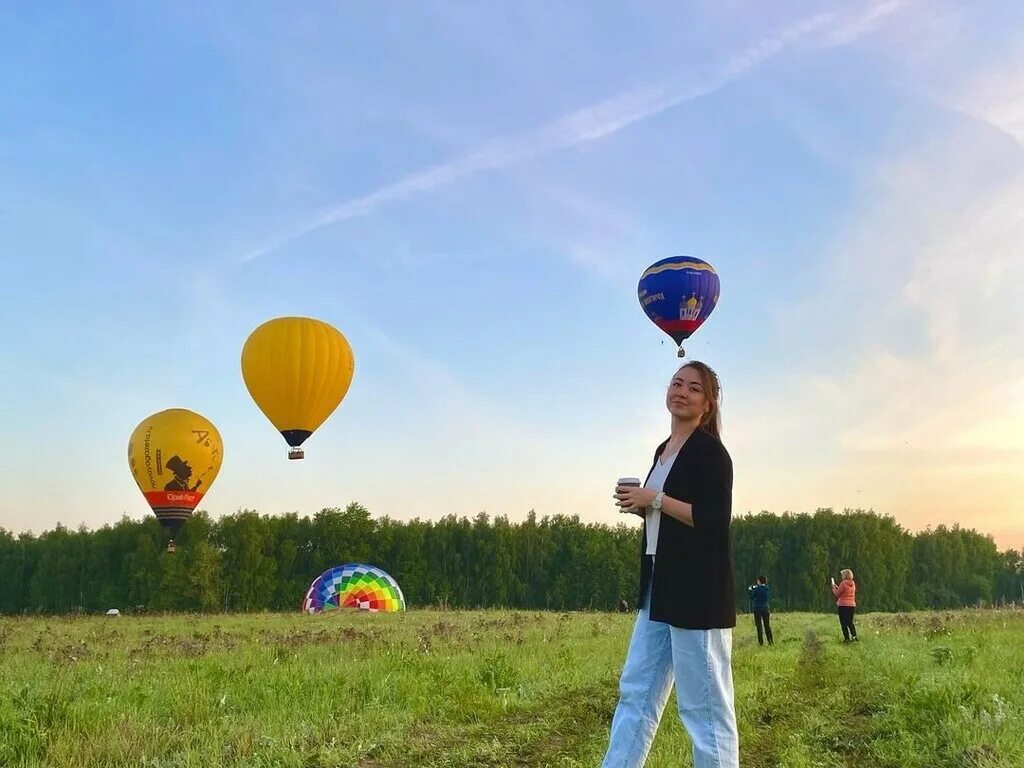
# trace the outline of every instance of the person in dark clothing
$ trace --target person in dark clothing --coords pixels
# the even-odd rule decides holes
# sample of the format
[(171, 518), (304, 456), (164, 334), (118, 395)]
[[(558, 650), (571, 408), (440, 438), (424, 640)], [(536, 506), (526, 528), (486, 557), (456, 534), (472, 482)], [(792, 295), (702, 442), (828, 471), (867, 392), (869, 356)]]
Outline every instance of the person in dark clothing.
[(770, 589), (765, 576), (760, 575), (755, 584), (748, 587), (748, 593), (751, 599), (756, 630), (759, 645), (763, 645), (765, 636), (769, 645), (773, 645), (773, 638), (770, 623), (770, 616), (769, 605)]

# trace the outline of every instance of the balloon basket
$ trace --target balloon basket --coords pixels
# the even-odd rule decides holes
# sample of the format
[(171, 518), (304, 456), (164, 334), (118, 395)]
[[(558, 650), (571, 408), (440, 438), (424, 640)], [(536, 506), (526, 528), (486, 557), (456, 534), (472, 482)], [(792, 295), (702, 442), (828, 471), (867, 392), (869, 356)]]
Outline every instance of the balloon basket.
[(166, 553), (172, 553), (176, 552), (176, 545), (173, 539), (168, 542), (166, 549)]
[(295, 447), (288, 450), (288, 460), (299, 460), (304, 459), (304, 452), (301, 448)]
[(680, 345), (677, 351), (677, 357), (680, 358), (685, 358), (686, 354), (684, 349), (682, 345)]

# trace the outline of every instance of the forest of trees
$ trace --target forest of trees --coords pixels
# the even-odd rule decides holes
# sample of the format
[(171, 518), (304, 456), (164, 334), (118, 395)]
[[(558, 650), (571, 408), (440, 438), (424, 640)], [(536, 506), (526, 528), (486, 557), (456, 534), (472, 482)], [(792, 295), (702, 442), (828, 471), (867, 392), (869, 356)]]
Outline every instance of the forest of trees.
[[(177, 552), (165, 552), (167, 535), (154, 519), (122, 521), (95, 531), (58, 528), (38, 535), (14, 535), (0, 528), (0, 612), (8, 614), (121, 611), (296, 611), (311, 581), (329, 567), (347, 562), (366, 562), (383, 568), (397, 579), (410, 607), (437, 606), (615, 610), (623, 599), (634, 605), (638, 581), (639, 525), (585, 524), (576, 516), (537, 517), (532, 511), (520, 524), (481, 513), (474, 519), (446, 517), (438, 521), (374, 519), (366, 508), (354, 502), (345, 508), (325, 508), (311, 517), (262, 515), (246, 510), (214, 521), (204, 514), (195, 515), (177, 537)], [(1024, 561), (1019, 551), (999, 552), (993, 540), (974, 531), (942, 526), (912, 535), (889, 517), (870, 512), (818, 510), (814, 515), (765, 513), (735, 518), (732, 525), (739, 608), (746, 609), (746, 587), (759, 573), (768, 576), (774, 610), (832, 610), (828, 578), (847, 566), (856, 572), (860, 610), (894, 611), (1024, 601)]]

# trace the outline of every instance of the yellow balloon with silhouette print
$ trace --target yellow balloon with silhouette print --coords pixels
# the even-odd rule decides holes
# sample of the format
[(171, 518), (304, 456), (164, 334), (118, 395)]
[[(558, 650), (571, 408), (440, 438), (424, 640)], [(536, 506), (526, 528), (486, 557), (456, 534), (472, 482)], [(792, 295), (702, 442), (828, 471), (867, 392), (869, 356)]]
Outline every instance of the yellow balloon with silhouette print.
[(216, 427), (202, 415), (186, 409), (176, 408), (154, 413), (143, 420), (133, 431), (128, 444), (129, 467), (137, 484), (161, 524), (173, 533), (182, 526), (211, 487), (220, 469), (223, 458), (222, 439)]
[(245, 342), (241, 357), (242, 375), (249, 393), (260, 409), (282, 435), (290, 447), (288, 459), (301, 459), (305, 455), (300, 446), (335, 410), (348, 392), (354, 373), (354, 356), (348, 341), (340, 331), (323, 321), (302, 317), (282, 317), (265, 322), (253, 331)]

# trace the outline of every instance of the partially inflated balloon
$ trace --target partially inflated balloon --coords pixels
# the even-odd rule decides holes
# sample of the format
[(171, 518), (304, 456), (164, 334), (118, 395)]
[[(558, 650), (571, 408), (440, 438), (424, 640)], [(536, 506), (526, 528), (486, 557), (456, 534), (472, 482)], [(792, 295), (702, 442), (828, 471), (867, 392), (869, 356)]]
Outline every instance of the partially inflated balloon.
[(354, 371), (354, 357), (350, 346), (342, 333), (327, 323), (310, 318), (286, 317), (268, 321), (254, 330), (243, 347), (241, 359), (242, 374), (249, 392), (260, 409), (280, 432), (290, 447), (289, 458), (303, 458), (303, 452), (298, 448), (331, 414), (341, 402), (350, 387)]
[[(638, 295), (642, 308), (650, 319), (679, 345), (700, 327), (714, 309), (719, 299), (720, 285), (719, 277), (712, 266), (706, 262), (692, 257), (680, 256), (663, 259), (650, 266), (641, 276), (638, 287)], [(684, 354), (680, 345), (679, 355)]]
[(168, 409), (149, 416), (136, 427), (129, 440), (128, 449), (129, 466), (136, 482), (161, 524), (173, 532), (180, 528), (194, 510), (213, 483), (222, 464), (223, 450), (221, 437), (215, 426), (201, 415), (186, 409)]
[(400, 587), (390, 574), (375, 566), (353, 563), (332, 568), (322, 574), (311, 584), (301, 605), (304, 612), (315, 613), (343, 608), (353, 608), (375, 612), (395, 612), (405, 610), (406, 604)]

